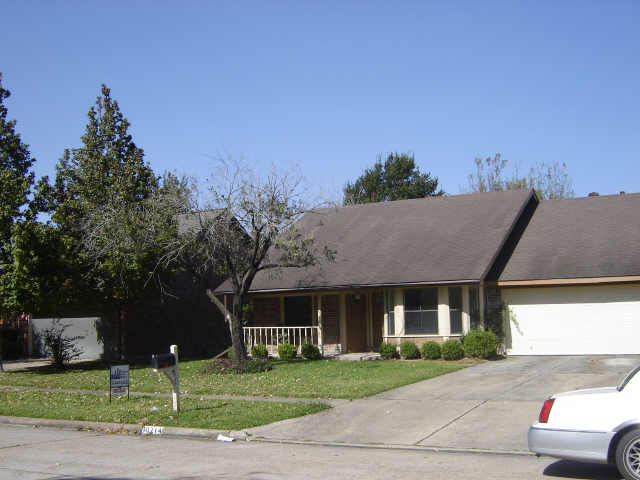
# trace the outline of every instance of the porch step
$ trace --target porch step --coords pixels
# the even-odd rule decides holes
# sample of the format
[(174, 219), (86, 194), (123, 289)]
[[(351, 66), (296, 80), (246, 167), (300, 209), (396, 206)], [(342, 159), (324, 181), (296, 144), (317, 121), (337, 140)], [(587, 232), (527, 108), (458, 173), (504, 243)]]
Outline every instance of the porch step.
[(333, 357), (333, 359), (337, 360), (346, 361), (365, 361), (378, 360), (381, 358), (379, 353), (375, 352), (361, 352), (363, 353), (357, 352), (359, 353), (350, 353), (340, 354)]

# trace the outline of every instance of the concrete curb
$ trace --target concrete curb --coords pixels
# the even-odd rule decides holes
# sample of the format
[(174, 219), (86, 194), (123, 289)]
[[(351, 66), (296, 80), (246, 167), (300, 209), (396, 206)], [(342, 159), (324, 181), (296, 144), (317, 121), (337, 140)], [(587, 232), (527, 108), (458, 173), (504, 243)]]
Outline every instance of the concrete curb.
[[(53, 428), (68, 430), (83, 430), (100, 432), (105, 433), (125, 433), (142, 435), (142, 431), (143, 425), (135, 424), (127, 424), (103, 422), (79, 421), (22, 417), (0, 416), (0, 424)], [(247, 440), (247, 434), (242, 432), (175, 427), (164, 426), (162, 434), (157, 436), (186, 437), (195, 438), (214, 439), (220, 434), (232, 437), (236, 440)]]
[[(215, 440), (221, 434), (239, 441), (280, 444), (371, 449), (439, 453), (496, 455), (513, 456), (534, 456), (533, 452), (510, 450), (498, 450), (413, 445), (391, 444), (372, 444), (331, 442), (307, 440), (303, 441), (263, 437), (254, 437), (243, 431), (231, 431), (200, 429), (176, 427), (163, 427), (163, 434), (150, 436)], [(52, 428), (68, 430), (77, 430), (93, 431), (101, 433), (122, 433), (142, 435), (142, 425), (101, 422), (79, 421), (6, 416), (0, 416), (0, 424)]]

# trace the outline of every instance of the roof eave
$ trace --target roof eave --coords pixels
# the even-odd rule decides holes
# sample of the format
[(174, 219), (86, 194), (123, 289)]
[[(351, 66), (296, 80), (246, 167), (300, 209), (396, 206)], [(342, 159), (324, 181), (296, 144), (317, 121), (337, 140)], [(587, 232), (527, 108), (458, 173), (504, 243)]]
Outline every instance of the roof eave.
[(626, 276), (585, 277), (573, 278), (555, 278), (539, 279), (517, 280), (506, 280), (498, 281), (497, 284), (500, 287), (514, 287), (557, 286), (586, 285), (608, 284), (631, 283), (640, 282), (640, 275), (628, 275)]
[[(392, 283), (386, 282), (382, 283), (360, 284), (346, 284), (325, 286), (296, 287), (273, 289), (260, 289), (250, 290), (248, 294), (260, 294), (283, 293), (305, 291), (309, 292), (314, 291), (327, 291), (348, 290), (368, 288), (389, 288), (412, 287), (447, 285), (452, 285), (456, 284), (463, 285), (471, 285), (480, 283), (480, 279), (458, 279), (454, 280), (443, 280), (419, 282), (408, 282)], [(234, 294), (231, 290), (218, 290), (213, 293), (217, 295)]]

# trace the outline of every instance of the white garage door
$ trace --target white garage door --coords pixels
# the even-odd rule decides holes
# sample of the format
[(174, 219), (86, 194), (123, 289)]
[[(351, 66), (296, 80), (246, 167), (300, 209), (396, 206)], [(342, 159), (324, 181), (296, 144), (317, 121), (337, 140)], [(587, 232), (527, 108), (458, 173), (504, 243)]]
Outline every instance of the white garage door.
[(640, 285), (636, 284), (621, 285), (521, 288), (502, 288), (502, 298), (508, 307), (510, 319), (506, 334), (506, 346), (508, 354), (517, 355), (611, 354), (640, 354)]

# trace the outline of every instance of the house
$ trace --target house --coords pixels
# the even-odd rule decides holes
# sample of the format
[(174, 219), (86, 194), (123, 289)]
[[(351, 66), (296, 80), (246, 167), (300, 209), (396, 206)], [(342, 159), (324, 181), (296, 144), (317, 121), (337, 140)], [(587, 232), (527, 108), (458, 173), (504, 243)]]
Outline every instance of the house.
[(638, 340), (640, 333), (640, 194), (617, 195), (555, 200), (546, 200), (540, 204), (498, 280), (498, 285), (508, 316), (506, 342), (507, 352), (514, 355), (587, 354), (640, 354)]
[[(408, 339), (420, 344), (457, 337), (493, 318), (504, 319), (506, 353), (513, 355), (608, 354), (638, 354), (637, 338), (640, 331), (640, 193), (540, 201), (534, 191), (510, 191), (449, 196), (340, 207), (307, 214), (299, 224), (300, 229), (313, 235), (318, 245), (337, 250), (336, 262), (307, 269), (289, 269), (273, 277), (261, 271), (251, 286), (254, 319), (245, 329), (246, 344), (265, 343), (273, 350), (285, 340), (298, 344), (308, 340), (322, 346), (325, 354), (373, 350), (383, 341), (397, 344)], [(230, 289), (223, 284), (216, 293), (229, 295)]]
[[(382, 341), (393, 343), (411, 340), (420, 345), (429, 340), (442, 341), (460, 336), (483, 323), (484, 316), (501, 309), (497, 281), (523, 232), (534, 214), (539, 201), (534, 191), (519, 190), (416, 199), (324, 209), (306, 214), (297, 226), (304, 232), (312, 234), (318, 247), (326, 246), (337, 251), (336, 261), (305, 269), (287, 269), (275, 277), (261, 271), (254, 279), (250, 292), (253, 314), (251, 324), (245, 327), (245, 339), (248, 345), (263, 343), (272, 349), (285, 340), (299, 345), (307, 340), (321, 345), (325, 354), (376, 350)], [(227, 282), (215, 291), (223, 296), (232, 293)]]

